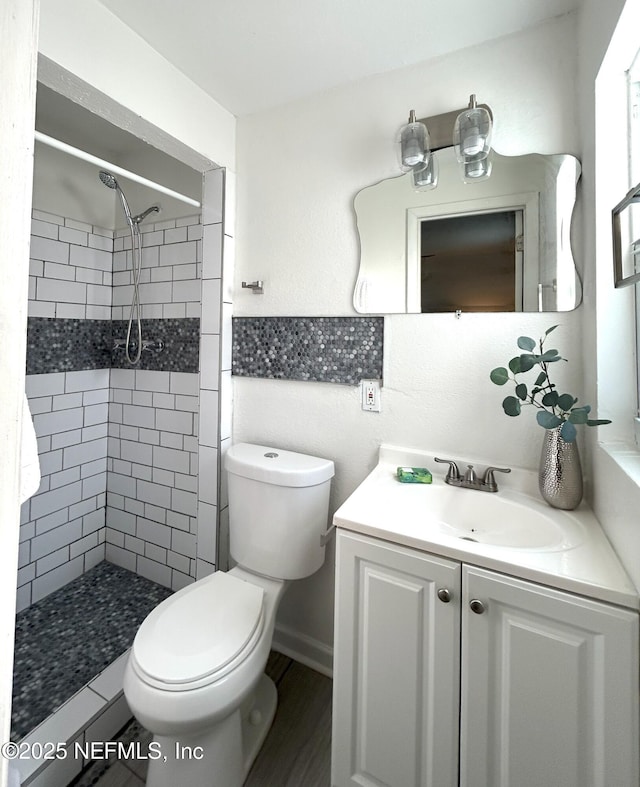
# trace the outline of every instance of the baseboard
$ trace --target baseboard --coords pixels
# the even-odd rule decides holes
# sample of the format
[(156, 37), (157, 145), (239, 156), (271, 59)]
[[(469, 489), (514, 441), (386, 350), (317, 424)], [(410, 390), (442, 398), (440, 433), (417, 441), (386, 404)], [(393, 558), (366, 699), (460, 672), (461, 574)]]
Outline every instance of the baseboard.
[(333, 648), (315, 639), (284, 625), (276, 624), (272, 645), (273, 649), (303, 664), (328, 677), (333, 678)]

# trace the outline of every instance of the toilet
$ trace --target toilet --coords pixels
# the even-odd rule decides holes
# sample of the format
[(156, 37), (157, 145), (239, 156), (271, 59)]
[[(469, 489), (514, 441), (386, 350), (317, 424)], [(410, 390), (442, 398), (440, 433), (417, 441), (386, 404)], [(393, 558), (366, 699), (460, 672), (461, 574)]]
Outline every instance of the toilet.
[(271, 647), (277, 608), (288, 581), (311, 576), (324, 563), (324, 535), (327, 529), (330, 483), (335, 471), (333, 461), (265, 446), (240, 443), (230, 447), (224, 460), (228, 479), (230, 553), (237, 565), (228, 572), (217, 572), (182, 589), (158, 605), (143, 622), (135, 638), (124, 673), (124, 693), (134, 716), (155, 736), (149, 751), (148, 787), (241, 787), (270, 727), (277, 705), (276, 685), (263, 673)]

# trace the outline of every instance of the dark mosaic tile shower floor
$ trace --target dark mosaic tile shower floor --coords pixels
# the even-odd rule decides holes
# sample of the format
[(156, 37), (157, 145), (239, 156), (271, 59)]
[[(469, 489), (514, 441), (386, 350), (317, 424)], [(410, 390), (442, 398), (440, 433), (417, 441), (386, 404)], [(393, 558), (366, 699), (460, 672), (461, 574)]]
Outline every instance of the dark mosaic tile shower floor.
[(111, 563), (102, 562), (80, 577), (18, 614), (16, 622), (11, 740), (18, 741), (131, 646), (138, 627), (150, 611), (173, 591)]

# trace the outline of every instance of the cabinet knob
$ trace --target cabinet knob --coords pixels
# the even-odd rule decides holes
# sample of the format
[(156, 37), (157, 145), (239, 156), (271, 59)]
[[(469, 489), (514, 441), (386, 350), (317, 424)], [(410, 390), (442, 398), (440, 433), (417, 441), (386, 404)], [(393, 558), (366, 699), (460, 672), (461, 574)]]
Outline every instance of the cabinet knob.
[(472, 599), (469, 605), (472, 611), (477, 614), (482, 614), (486, 611), (486, 607), (484, 603), (478, 599)]
[(439, 600), (445, 603), (449, 603), (451, 601), (452, 595), (448, 588), (441, 588), (437, 590), (437, 595)]

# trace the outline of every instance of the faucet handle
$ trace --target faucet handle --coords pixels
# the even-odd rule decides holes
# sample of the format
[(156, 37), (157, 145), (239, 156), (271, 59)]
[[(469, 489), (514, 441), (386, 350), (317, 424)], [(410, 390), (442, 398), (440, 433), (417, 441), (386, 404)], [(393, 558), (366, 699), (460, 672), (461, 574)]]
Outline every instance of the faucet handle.
[(470, 484), (476, 484), (478, 480), (477, 475), (474, 469), (473, 465), (468, 465), (465, 473), (464, 478), (465, 483)]
[(458, 467), (455, 461), (434, 457), (434, 461), (440, 463), (444, 463), (449, 464), (449, 469), (447, 473), (446, 480), (460, 480), (460, 475)]
[(511, 473), (511, 468), (487, 467), (482, 478), (481, 485), (486, 488), (486, 491), (497, 492), (498, 490), (497, 482), (495, 481), (494, 472)]

